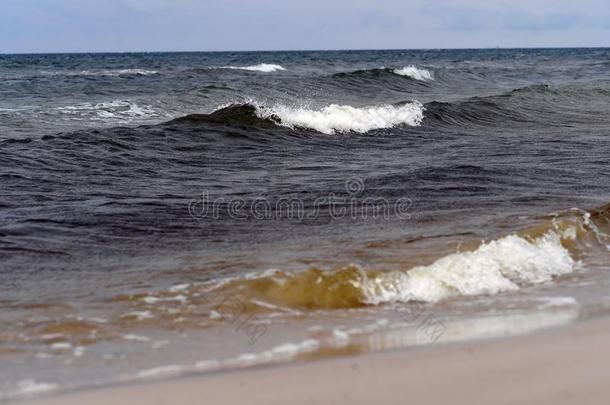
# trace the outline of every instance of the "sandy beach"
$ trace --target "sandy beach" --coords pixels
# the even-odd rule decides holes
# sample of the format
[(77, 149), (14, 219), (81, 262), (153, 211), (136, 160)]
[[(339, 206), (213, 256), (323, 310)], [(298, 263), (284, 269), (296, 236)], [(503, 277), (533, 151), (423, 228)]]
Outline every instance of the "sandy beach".
[(432, 346), (420, 349), (387, 351), (357, 356), (183, 378), (146, 384), (86, 391), (23, 403), (32, 405), (121, 404), (197, 404), (201, 403), (254, 404), (368, 404), (377, 402), (386, 404), (413, 403), (492, 404), (538, 404), (543, 403), (566, 404), (580, 403), (605, 404), (610, 394), (607, 382), (610, 366), (610, 320), (602, 319), (579, 323), (566, 327), (547, 330), (527, 336)]

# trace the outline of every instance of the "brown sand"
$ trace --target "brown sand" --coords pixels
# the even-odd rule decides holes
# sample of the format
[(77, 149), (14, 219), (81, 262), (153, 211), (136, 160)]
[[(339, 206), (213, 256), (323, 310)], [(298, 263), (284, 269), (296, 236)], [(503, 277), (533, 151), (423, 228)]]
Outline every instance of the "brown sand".
[(221, 373), (213, 375), (184, 378), (160, 382), (80, 392), (28, 403), (42, 405), (87, 405), (218, 404), (351, 404), (463, 404), (467, 405), (486, 404), (610, 404), (610, 320), (595, 320), (557, 329), (548, 330), (527, 336), (485, 341), (476, 341), (410, 350), (396, 350), (359, 356)]

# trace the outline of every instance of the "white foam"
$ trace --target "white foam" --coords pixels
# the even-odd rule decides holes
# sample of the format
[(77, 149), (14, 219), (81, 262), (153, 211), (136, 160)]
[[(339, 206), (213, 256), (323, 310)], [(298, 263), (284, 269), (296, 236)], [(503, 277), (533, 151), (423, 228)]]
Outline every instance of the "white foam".
[(219, 367), (220, 363), (218, 360), (203, 360), (205, 361), (200, 361), (195, 364), (195, 369), (199, 371), (206, 370), (217, 367)]
[(152, 313), (149, 311), (135, 311), (127, 313), (121, 315), (121, 319), (134, 319), (139, 321), (147, 319), (150, 319), (154, 317)]
[(208, 370), (221, 367), (242, 367), (268, 363), (274, 361), (284, 361), (289, 360), (302, 353), (312, 352), (319, 348), (320, 344), (317, 340), (309, 339), (296, 343), (288, 343), (277, 346), (265, 351), (254, 353), (244, 353), (237, 356), (220, 361), (218, 360), (208, 360), (200, 361), (192, 365), (167, 365), (144, 370), (138, 372), (134, 375), (124, 375), (119, 378), (124, 381), (157, 379), (177, 376), (188, 372)]
[(199, 361), (193, 364), (178, 365), (174, 364), (156, 367), (139, 371), (134, 374), (126, 374), (119, 377), (120, 381), (127, 381), (157, 379), (179, 376), (189, 372), (199, 371), (208, 371), (213, 369), (222, 368), (244, 367), (273, 362), (290, 360), (300, 354), (316, 351), (320, 346), (320, 342), (314, 339), (309, 339), (299, 342), (282, 344), (261, 352), (251, 353), (244, 353), (237, 356), (221, 360), (212, 359)]
[(152, 347), (154, 349), (159, 349), (169, 345), (170, 343), (169, 341), (163, 340), (159, 340), (161, 341), (157, 341), (153, 342)]
[(47, 341), (52, 340), (59, 339), (64, 337), (64, 334), (60, 333), (55, 333), (53, 334), (46, 334), (41, 336), (40, 339), (43, 341)]
[(27, 380), (22, 380), (17, 383), (17, 389), (9, 394), (8, 397), (12, 397), (25, 396), (35, 395), (55, 390), (58, 388), (58, 385), (53, 383), (38, 382), (34, 380), (30, 379), (25, 379)]
[(540, 308), (550, 308), (568, 306), (573, 306), (578, 304), (574, 297), (563, 297), (541, 297), (540, 300), (544, 301)]
[(260, 63), (262, 64), (247, 66), (223, 66), (222, 69), (230, 69), (241, 70), (254, 71), (268, 73), (286, 70), (285, 68), (280, 65), (274, 64)]
[(110, 76), (133, 75), (154, 75), (159, 73), (158, 71), (141, 69), (121, 69), (117, 70), (109, 70), (93, 71), (89, 71), (85, 70), (80, 72), (81, 75), (96, 76)]
[(406, 66), (400, 69), (396, 69), (392, 70), (393, 73), (398, 75), (405, 76), (421, 81), (429, 81), (434, 80), (433, 74), (429, 70), (415, 67), (416, 66)]
[(333, 338), (338, 341), (340, 341), (340, 342), (349, 340), (349, 333), (340, 329), (333, 329)]
[(22, 106), (24, 107), (8, 108), (0, 108), (0, 113), (9, 113), (25, 111), (29, 110), (36, 109), (36, 106)]
[(179, 375), (181, 372), (185, 371), (185, 367), (177, 365), (168, 365), (155, 368), (144, 370), (137, 373), (136, 377), (140, 379), (150, 379), (165, 378), (171, 376)]
[(367, 303), (376, 304), (395, 301), (404, 302), (414, 301), (435, 302), (453, 296), (467, 296), (485, 294), (496, 294), (504, 291), (517, 290), (520, 284), (531, 284), (549, 281), (555, 276), (570, 273), (575, 269), (575, 263), (568, 251), (562, 246), (560, 237), (555, 231), (531, 242), (514, 234), (482, 245), (474, 251), (457, 253), (446, 256), (427, 266), (416, 267), (407, 272), (389, 272), (372, 279), (364, 275), (359, 286), (365, 294)]
[(245, 353), (240, 355), (235, 358), (229, 359), (223, 363), (229, 366), (240, 366), (240, 367), (266, 363), (273, 361), (288, 360), (292, 359), (300, 354), (315, 351), (320, 347), (320, 341), (313, 339), (308, 339), (297, 343), (286, 343), (265, 351), (256, 353)]
[(188, 298), (185, 296), (181, 294), (178, 295), (170, 297), (165, 297), (161, 298), (153, 296), (147, 296), (142, 298), (143, 301), (147, 304), (152, 305), (161, 302), (170, 302), (175, 301), (179, 302), (183, 304), (187, 302)]
[(126, 100), (115, 100), (115, 101), (96, 103), (85, 103), (60, 107), (56, 108), (57, 111), (64, 115), (69, 119), (77, 119), (88, 118), (92, 120), (121, 120), (144, 119), (148, 118), (159, 117), (159, 114), (150, 106), (141, 106), (136, 103)]
[(66, 342), (59, 342), (51, 344), (51, 348), (53, 350), (67, 350), (71, 348), (72, 346), (70, 343)]
[(151, 339), (147, 338), (149, 337), (132, 334), (125, 334), (124, 336), (123, 334), (123, 339), (130, 341), (139, 342), (147, 342)]
[(169, 290), (171, 292), (177, 292), (185, 290), (189, 288), (190, 286), (190, 284), (179, 284), (181, 285), (176, 285), (172, 286)]
[(357, 108), (350, 106), (333, 104), (318, 110), (303, 108), (296, 108), (283, 105), (279, 105), (272, 107), (257, 107), (257, 115), (261, 118), (279, 117), (281, 121), (279, 124), (291, 128), (310, 128), (326, 134), (343, 133), (350, 132), (365, 133), (371, 130), (389, 128), (399, 125), (417, 126), (421, 124), (425, 108), (420, 102), (415, 102), (399, 105), (387, 105)]
[(71, 71), (41, 71), (40, 73), (47, 76), (110, 76), (133, 75), (154, 75), (160, 72), (153, 70), (140, 69), (134, 68), (132, 69), (113, 69), (93, 70)]

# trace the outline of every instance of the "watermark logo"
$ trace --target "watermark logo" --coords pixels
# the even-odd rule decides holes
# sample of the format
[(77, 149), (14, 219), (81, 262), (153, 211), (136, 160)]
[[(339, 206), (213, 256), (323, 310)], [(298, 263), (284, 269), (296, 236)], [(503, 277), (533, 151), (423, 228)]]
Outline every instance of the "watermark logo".
[(248, 305), (246, 300), (236, 294), (226, 295), (217, 292), (213, 292), (203, 297), (204, 301), (213, 306), (212, 314), (216, 317), (221, 319), (229, 325), (233, 327), (234, 331), (243, 333), (247, 336), (249, 345), (255, 345), (259, 339), (267, 333), (268, 329), (265, 320), (248, 309)]
[(361, 178), (352, 178), (348, 180), (347, 180), (345, 184), (345, 187), (347, 192), (350, 196), (355, 197), (363, 193), (364, 189), (365, 189), (364, 182)]
[(446, 332), (447, 328), (444, 322), (438, 317), (432, 313), (427, 311), (425, 305), (421, 303), (411, 303), (408, 307), (406, 312), (402, 314), (402, 319), (408, 324), (414, 327), (418, 337), (423, 344), (432, 344), (437, 342)]
[(254, 314), (248, 314), (246, 302), (237, 296), (230, 296), (224, 298), (216, 310), (222, 317), (226, 319), (228, 323), (234, 327), (236, 332), (244, 332), (248, 338), (248, 343), (253, 346), (262, 336), (266, 334), (268, 329), (260, 317)]
[(207, 190), (203, 191), (201, 195), (189, 201), (188, 206), (189, 215), (196, 220), (208, 219), (267, 220), (287, 219), (305, 221), (324, 219), (336, 220), (346, 218), (355, 219), (393, 219), (406, 220), (411, 219), (413, 202), (410, 198), (404, 197), (390, 200), (384, 197), (365, 196), (365, 181), (360, 178), (351, 178), (345, 182), (345, 189), (341, 194), (335, 193), (308, 199), (296, 198), (278, 198), (258, 197), (251, 199), (234, 198), (230, 199), (223, 197), (213, 199)]

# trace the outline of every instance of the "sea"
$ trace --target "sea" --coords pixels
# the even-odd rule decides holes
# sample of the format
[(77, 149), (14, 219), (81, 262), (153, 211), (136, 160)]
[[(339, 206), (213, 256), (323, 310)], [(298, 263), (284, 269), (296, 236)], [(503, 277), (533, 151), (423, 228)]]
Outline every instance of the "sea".
[(610, 49), (515, 49), (411, 50), (0, 55), (0, 402), (77, 390), (280, 363), (297, 362), (397, 348), (414, 348), (466, 340), (497, 338), (552, 328), (610, 314)]

